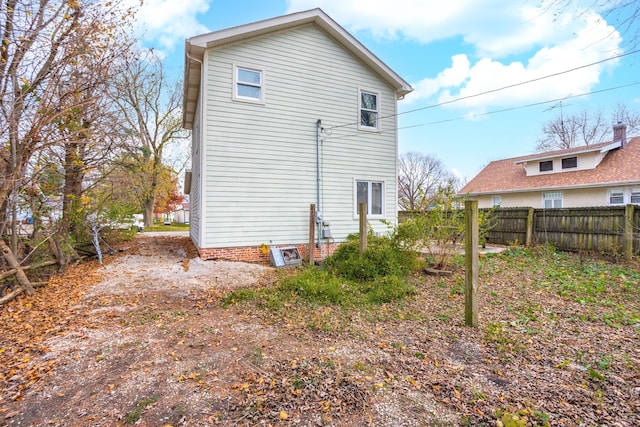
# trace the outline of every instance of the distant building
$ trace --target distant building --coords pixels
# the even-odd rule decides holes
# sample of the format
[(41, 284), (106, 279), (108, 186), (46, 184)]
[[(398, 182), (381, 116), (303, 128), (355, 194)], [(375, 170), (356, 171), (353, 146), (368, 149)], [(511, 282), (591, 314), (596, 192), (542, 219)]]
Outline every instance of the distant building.
[(479, 208), (488, 208), (493, 206), (512, 207), (556, 208), (640, 204), (640, 136), (627, 140), (625, 125), (619, 124), (614, 127), (614, 139), (609, 142), (500, 160), (491, 162), (459, 191), (459, 195), (478, 200)]

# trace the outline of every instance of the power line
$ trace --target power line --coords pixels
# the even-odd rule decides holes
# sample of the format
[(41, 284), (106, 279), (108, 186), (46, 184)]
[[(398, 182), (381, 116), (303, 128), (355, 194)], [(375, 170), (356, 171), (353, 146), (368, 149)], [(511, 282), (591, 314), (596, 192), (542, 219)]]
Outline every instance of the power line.
[[(507, 112), (515, 110), (537, 106), (555, 102), (563, 101), (567, 99), (575, 98), (615, 90), (632, 86), (639, 85), (640, 81), (637, 81), (626, 84), (604, 89), (573, 95), (569, 95), (564, 97), (517, 106), (482, 113), (475, 115), (478, 117)], [(429, 122), (406, 126), (389, 129), (393, 131), (445, 123), (467, 119), (467, 116), (466, 116), (452, 118)], [(331, 136), (323, 138), (323, 140), (338, 140), (361, 135), (361, 133), (353, 133), (351, 134), (332, 137)]]
[[(570, 69), (529, 80), (478, 93), (476, 94), (459, 97), (451, 100), (429, 105), (422, 107), (381, 117), (377, 120), (381, 120), (415, 112), (438, 107), (457, 102), (493, 93), (512, 88), (543, 80), (549, 78), (557, 76), (589, 67), (620, 58), (640, 52), (640, 48), (639, 49), (624, 53), (607, 58), (588, 64), (576, 67)], [(350, 126), (358, 125), (358, 121), (326, 128), (328, 130)]]

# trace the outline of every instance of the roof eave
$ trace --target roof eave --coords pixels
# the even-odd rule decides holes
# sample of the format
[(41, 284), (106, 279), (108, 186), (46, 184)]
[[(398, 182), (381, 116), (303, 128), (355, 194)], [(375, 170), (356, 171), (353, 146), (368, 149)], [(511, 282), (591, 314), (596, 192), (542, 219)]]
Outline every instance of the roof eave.
[(515, 161), (514, 164), (526, 164), (527, 162), (544, 160), (549, 159), (587, 153), (597, 151), (601, 153), (605, 153), (614, 149), (619, 148), (623, 145), (620, 141), (616, 141), (602, 147), (592, 147), (586, 146), (583, 148), (560, 153), (556, 152), (542, 153), (540, 155), (536, 156), (529, 157)]
[(201, 75), (201, 67), (205, 49), (218, 47), (239, 42), (264, 35), (282, 31), (308, 24), (316, 24), (345, 48), (367, 65), (395, 90), (398, 100), (414, 90), (411, 85), (403, 79), (361, 43), (319, 8), (309, 10), (234, 27), (193, 37), (185, 41), (185, 70), (184, 79), (185, 85), (183, 107), (183, 126), (188, 129), (192, 127)]
[(551, 191), (589, 188), (612, 187), (619, 186), (640, 185), (640, 180), (626, 180), (628, 181), (605, 182), (586, 184), (555, 186), (540, 187), (520, 189), (500, 190), (501, 189), (482, 191), (475, 192), (457, 193), (461, 196), (482, 196), (496, 194), (502, 194), (519, 193), (543, 191)]

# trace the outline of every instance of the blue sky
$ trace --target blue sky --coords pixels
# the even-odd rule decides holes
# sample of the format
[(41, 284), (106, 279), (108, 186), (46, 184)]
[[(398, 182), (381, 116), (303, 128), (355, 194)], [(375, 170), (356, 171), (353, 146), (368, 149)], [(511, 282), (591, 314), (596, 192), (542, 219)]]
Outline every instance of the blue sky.
[[(544, 2), (529, 0), (378, 0), (374, 2), (362, 0), (146, 0), (138, 15), (138, 28), (144, 32), (143, 43), (161, 53), (169, 70), (178, 76), (182, 76), (184, 39), (200, 34), (316, 7), (321, 8), (413, 86), (415, 91), (399, 103), (399, 152), (416, 151), (434, 155), (444, 163), (447, 169), (464, 179), (470, 179), (491, 160), (533, 153), (544, 122), (559, 116), (561, 105), (563, 114), (575, 114), (585, 109), (592, 112), (603, 111), (607, 116), (617, 104), (624, 104), (633, 111), (640, 112), (640, 84), (609, 90), (616, 87), (640, 82), (640, 53), (632, 53), (617, 59), (609, 59), (632, 51), (627, 42), (629, 37), (612, 18), (608, 23), (598, 11), (582, 9), (579, 0), (574, 0), (571, 7), (560, 10), (546, 7)], [(543, 77), (597, 62), (601, 63), (553, 77)], [(479, 96), (474, 95), (512, 85), (514, 87)], [(562, 100), (529, 107), (524, 106), (558, 99)], [(536, 78), (534, 83), (519, 84)], [(575, 96), (605, 90), (585, 96)]]

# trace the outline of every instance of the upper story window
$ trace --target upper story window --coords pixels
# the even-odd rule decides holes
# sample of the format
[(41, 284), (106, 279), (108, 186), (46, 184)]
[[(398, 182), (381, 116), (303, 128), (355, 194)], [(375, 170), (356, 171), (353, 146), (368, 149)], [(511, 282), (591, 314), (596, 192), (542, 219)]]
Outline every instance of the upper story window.
[(552, 171), (553, 169), (553, 161), (549, 160), (551, 161), (541, 161), (539, 164), (539, 171), (541, 172), (548, 171)]
[(380, 98), (379, 93), (361, 90), (359, 90), (359, 128), (369, 130), (379, 130)]
[(234, 88), (233, 99), (240, 100), (258, 102), (264, 102), (264, 73), (262, 70), (258, 69), (234, 66)]
[(635, 204), (640, 204), (640, 188), (632, 188), (631, 191), (630, 199), (630, 203)]
[(563, 158), (562, 161), (562, 169), (575, 168), (577, 168), (577, 157), (573, 156), (575, 157)]
[(544, 192), (543, 195), (543, 206), (545, 209), (552, 208), (562, 208), (563, 193), (559, 192)]
[(497, 207), (499, 207), (501, 204), (501, 196), (493, 196), (492, 199), (492, 206)]
[(366, 204), (367, 208), (367, 216), (382, 218), (384, 210), (384, 181), (374, 181), (356, 180), (355, 183), (355, 217), (357, 217), (359, 212), (359, 205), (362, 203)]

